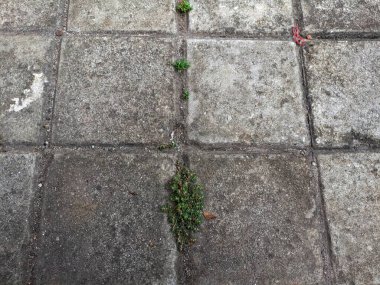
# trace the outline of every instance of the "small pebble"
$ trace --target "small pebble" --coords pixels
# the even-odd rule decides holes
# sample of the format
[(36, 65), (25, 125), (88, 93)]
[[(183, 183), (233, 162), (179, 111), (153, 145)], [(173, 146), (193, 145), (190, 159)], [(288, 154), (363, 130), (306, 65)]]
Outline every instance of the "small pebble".
[(57, 30), (55, 33), (55, 35), (60, 37), (61, 36), (63, 35), (63, 31), (61, 30)]

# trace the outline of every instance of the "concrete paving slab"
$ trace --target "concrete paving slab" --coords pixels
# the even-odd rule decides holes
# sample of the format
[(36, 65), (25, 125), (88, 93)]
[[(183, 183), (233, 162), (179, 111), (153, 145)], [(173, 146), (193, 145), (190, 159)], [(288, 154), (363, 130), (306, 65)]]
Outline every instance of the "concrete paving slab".
[(190, 28), (192, 32), (220, 33), (227, 34), (239, 33), (261, 35), (287, 35), (293, 23), (292, 14), (292, 0), (260, 0), (252, 1), (244, 0), (240, 1), (228, 0), (215, 0), (211, 1), (193, 0), (192, 3), (194, 8), (190, 15)]
[(56, 100), (56, 117), (54, 122), (53, 137), (54, 142), (63, 143), (137, 143), (168, 142), (175, 123), (175, 101), (177, 97), (174, 80), (175, 76), (171, 63), (174, 59), (175, 49), (172, 40), (166, 39), (155, 39), (143, 37), (134, 37), (70, 36), (63, 39), (62, 52)]
[(309, 80), (309, 91), (312, 102), (312, 107), (317, 145), (323, 147), (339, 147), (357, 145), (380, 145), (380, 99), (378, 95), (380, 91), (380, 42), (345, 42), (318, 42), (307, 55), (307, 65)]
[(47, 178), (42, 223), (42, 245), (36, 273), (38, 284), (175, 284), (176, 276), (175, 270), (176, 248), (165, 214), (160, 212), (160, 206), (164, 204), (167, 193), (164, 186), (175, 172), (175, 157), (171, 155), (158, 155), (153, 153), (131, 154), (103, 151), (67, 151), (56, 154), (47, 174)]
[(189, 82), (191, 94), (189, 102), (189, 111), (188, 122), (190, 139), (204, 143), (242, 143), (258, 145), (281, 144), (286, 144), (294, 146), (305, 146), (309, 142), (306, 118), (306, 109), (303, 102), (302, 86), (295, 45), (289, 42), (269, 41), (234, 40), (190, 40), (188, 44), (188, 58), (192, 65), (189, 71)]
[(43, 102), (53, 90), (53, 82), (52, 73), (55, 44), (53, 38), (38, 35), (28, 36), (17, 35), (13, 36), (2, 35), (0, 38), (0, 60), (1, 64), (0, 73), (0, 132), (3, 142), (36, 143), (41, 142), (40, 133), (42, 114), (42, 106)]
[(32, 154), (24, 154), (4, 153), (0, 155), (0, 284), (22, 284), (23, 266), (23, 249), (29, 237), (28, 228), (29, 206), (34, 192), (33, 185), (33, 179), (35, 171), (35, 165), (36, 155)]
[(190, 164), (205, 185), (205, 209), (215, 214), (218, 218), (204, 223), (195, 243), (190, 249), (187, 267), (181, 284), (324, 284), (322, 269), (319, 212), (316, 203), (316, 190), (311, 187), (311, 172), (306, 158), (289, 155), (271, 155), (267, 156), (202, 153), (190, 153)]
[(175, 5), (175, 0), (158, 0), (154, 1), (146, 0), (116, 0), (98, 1), (95, 3), (91, 0), (71, 0), (69, 8), (69, 21), (68, 26), (69, 30), (78, 31), (132, 31), (161, 32), (174, 33), (176, 30), (175, 16), (176, 18)]
[(27, 0), (2, 0), (0, 3), (0, 29), (13, 29), (17, 30), (34, 29), (41, 29), (54, 28), (58, 22), (58, 8), (61, 0), (35, 0), (31, 1)]
[(309, 32), (380, 32), (380, 2), (377, 0), (301, 0), (306, 31)]
[(332, 247), (335, 263), (335, 271), (337, 275), (337, 284), (380, 284), (380, 164), (380, 153), (352, 153), (348, 154), (323, 155), (319, 157), (326, 207), (327, 216), (331, 233)]

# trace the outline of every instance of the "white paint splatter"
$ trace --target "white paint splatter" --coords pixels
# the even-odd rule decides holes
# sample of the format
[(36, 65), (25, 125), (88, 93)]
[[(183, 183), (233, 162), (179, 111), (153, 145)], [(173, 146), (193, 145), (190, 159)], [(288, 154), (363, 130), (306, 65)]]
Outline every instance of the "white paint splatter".
[(27, 107), (32, 103), (37, 100), (42, 96), (44, 88), (44, 83), (48, 83), (47, 79), (43, 73), (42, 72), (40, 73), (33, 73), (34, 77), (34, 79), (30, 88), (31, 89), (26, 89), (22, 92), (25, 96), (25, 98), (17, 98), (11, 99), (14, 103), (10, 105), (8, 112), (18, 112)]

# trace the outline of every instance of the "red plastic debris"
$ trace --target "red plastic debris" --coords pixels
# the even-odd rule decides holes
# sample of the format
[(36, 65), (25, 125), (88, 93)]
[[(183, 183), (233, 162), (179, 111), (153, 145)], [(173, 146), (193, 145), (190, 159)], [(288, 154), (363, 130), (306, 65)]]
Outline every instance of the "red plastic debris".
[[(307, 39), (303, 38), (300, 34), (300, 29), (298, 25), (295, 25), (292, 29), (293, 39), (296, 44), (302, 47), (304, 47), (307, 43), (309, 39)], [(311, 39), (311, 36), (310, 37)]]

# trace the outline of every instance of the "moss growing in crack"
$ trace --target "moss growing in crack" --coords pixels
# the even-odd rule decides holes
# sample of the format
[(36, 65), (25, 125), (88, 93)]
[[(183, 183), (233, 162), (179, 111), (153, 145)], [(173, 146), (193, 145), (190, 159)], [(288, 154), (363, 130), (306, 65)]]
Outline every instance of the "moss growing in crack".
[(166, 144), (162, 144), (157, 148), (161, 151), (163, 151), (169, 149), (175, 148), (177, 145), (175, 141), (171, 141), (170, 143)]
[(176, 60), (173, 64), (173, 68), (174, 67), (176, 71), (182, 71), (186, 70), (190, 67), (190, 63), (185, 59), (178, 59), (180, 60)]
[(189, 98), (190, 94), (188, 90), (184, 90), (186, 91), (183, 91), (183, 100), (186, 100), (186, 102)]
[(186, 245), (188, 245), (194, 242), (193, 233), (197, 232), (203, 220), (203, 215), (204, 199), (203, 186), (198, 181), (196, 174), (186, 167), (178, 165), (176, 173), (169, 183), (169, 188), (170, 194), (168, 203), (161, 208), (163, 212), (167, 213), (169, 222), (177, 243), (178, 250), (182, 251)]
[(178, 12), (183, 13), (187, 13), (191, 11), (192, 9), (192, 7), (190, 3), (188, 3), (190, 2), (186, 0), (182, 0), (177, 4), (176, 8)]

